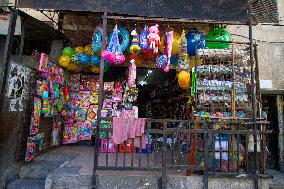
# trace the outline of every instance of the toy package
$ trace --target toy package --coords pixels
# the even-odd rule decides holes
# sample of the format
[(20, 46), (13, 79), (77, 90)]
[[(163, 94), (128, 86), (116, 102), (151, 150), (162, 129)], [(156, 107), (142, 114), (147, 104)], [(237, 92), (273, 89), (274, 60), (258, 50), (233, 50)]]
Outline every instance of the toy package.
[(77, 108), (75, 114), (75, 120), (79, 121), (83, 121), (86, 120), (87, 116), (88, 110), (87, 108)]
[(112, 92), (114, 89), (114, 82), (104, 82), (104, 91), (108, 92)]
[(32, 137), (28, 137), (27, 144), (27, 146), (25, 158), (25, 162), (28, 162), (33, 160), (37, 154), (37, 147), (36, 136), (30, 136)]
[(91, 121), (93, 121), (97, 119), (97, 114), (98, 106), (96, 105), (91, 105), (88, 111), (88, 115), (87, 119)]
[(41, 99), (36, 97), (34, 97), (34, 108), (33, 115), (34, 117), (38, 117), (39, 118), (40, 117), (41, 109)]
[(69, 85), (70, 91), (79, 91), (80, 87), (80, 74), (71, 74), (68, 83), (69, 81)]
[(51, 99), (59, 99), (59, 84), (53, 83), (54, 82), (50, 82), (51, 95)]
[(78, 140), (91, 140), (91, 122), (89, 121), (84, 121), (82, 122), (77, 122), (78, 126)]
[(92, 104), (97, 105), (98, 103), (98, 94), (99, 93), (95, 92), (91, 94), (90, 97), (90, 104)]
[(36, 134), (36, 136), (37, 148), (39, 152), (42, 151), (43, 151), (44, 145), (44, 133), (40, 133)]
[(48, 77), (51, 82), (59, 84), (64, 85), (65, 81), (64, 70), (56, 65), (56, 64), (49, 62), (48, 65)]
[(103, 107), (104, 109), (108, 109), (112, 108), (112, 99), (105, 99), (103, 102)]
[(30, 134), (31, 135), (37, 134), (39, 130), (40, 121), (40, 117), (33, 117), (32, 115), (31, 119)]
[(62, 143), (65, 144), (76, 143), (77, 141), (77, 128), (73, 126), (74, 127), (65, 126), (63, 135), (63, 139)]
[(48, 55), (44, 54), (46, 53), (41, 53), (40, 56), (40, 61), (38, 66), (38, 70), (41, 72), (48, 72), (48, 65), (49, 59)]
[(90, 104), (90, 92), (88, 91), (80, 91), (78, 97), (78, 106), (82, 108), (89, 108)]

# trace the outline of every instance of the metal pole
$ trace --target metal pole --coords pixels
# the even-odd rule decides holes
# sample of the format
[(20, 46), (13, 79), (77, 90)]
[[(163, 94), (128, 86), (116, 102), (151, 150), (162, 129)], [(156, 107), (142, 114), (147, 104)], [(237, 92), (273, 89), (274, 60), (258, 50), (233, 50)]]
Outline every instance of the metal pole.
[(252, 110), (253, 115), (252, 116), (253, 120), (254, 136), (253, 134), (254, 142), (254, 154), (255, 158), (254, 158), (255, 176), (255, 180), (254, 178), (255, 185), (255, 189), (258, 189), (258, 174), (257, 161), (258, 163), (257, 156), (257, 136), (256, 132), (257, 132), (256, 118), (257, 114), (256, 107), (256, 93), (255, 80), (254, 61), (253, 41), (252, 32), (252, 16), (251, 9), (249, 9), (249, 32), (250, 50), (250, 60), (251, 78), (251, 82), (252, 100)]
[[(96, 189), (96, 172), (98, 165), (99, 147), (99, 142), (98, 144), (99, 139), (99, 135), (101, 118), (101, 111), (103, 103), (103, 91), (104, 85), (103, 87), (104, 81), (103, 83), (104, 73), (104, 61), (102, 57), (101, 59), (100, 66), (99, 85), (98, 107), (97, 116), (97, 125), (95, 139), (95, 150), (94, 159), (93, 178), (93, 184), (92, 188)], [(106, 40), (107, 21), (107, 12), (104, 12), (104, 15), (102, 16), (103, 20), (103, 29), (102, 40), (101, 53), (106, 47), (106, 43), (105, 38)]]
[(21, 37), (20, 46), (19, 57), (19, 61), (20, 65), (22, 63), (23, 51), (24, 47), (25, 33), (25, 18), (23, 15), (21, 18)]
[(12, 48), (13, 41), (16, 24), (17, 16), (17, 11), (15, 11), (11, 13), (9, 21), (9, 26), (7, 35), (6, 40), (4, 53), (3, 58), (3, 65), (1, 65), (3, 72), (1, 75), (2, 75), (0, 79), (1, 88), (0, 97), (0, 111), (3, 111), (4, 99), (5, 95), (4, 94), (8, 78), (8, 72), (10, 57), (11, 52)]

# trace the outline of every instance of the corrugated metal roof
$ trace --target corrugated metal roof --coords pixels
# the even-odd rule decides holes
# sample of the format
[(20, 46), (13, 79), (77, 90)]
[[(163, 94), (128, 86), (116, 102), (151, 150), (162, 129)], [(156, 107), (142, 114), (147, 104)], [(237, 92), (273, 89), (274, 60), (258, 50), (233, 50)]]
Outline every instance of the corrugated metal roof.
[(257, 23), (278, 23), (279, 21), (279, 17), (277, 4), (277, 0), (257, 0), (253, 2), (252, 1), (250, 5), (252, 12), (254, 18)]

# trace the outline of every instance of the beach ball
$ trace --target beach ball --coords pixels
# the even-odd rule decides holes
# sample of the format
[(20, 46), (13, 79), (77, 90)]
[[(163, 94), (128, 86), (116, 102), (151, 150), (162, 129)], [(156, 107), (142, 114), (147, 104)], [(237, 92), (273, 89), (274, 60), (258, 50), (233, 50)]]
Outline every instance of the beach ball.
[(84, 47), (80, 46), (79, 46), (75, 48), (75, 54), (80, 54), (84, 53)]
[(205, 47), (206, 45), (205, 39), (206, 39), (205, 35), (201, 32), (197, 31), (197, 29), (191, 29), (187, 34), (186, 39), (187, 37), (187, 52), (189, 56), (195, 56), (196, 52), (196, 47), (197, 45), (197, 49), (201, 49)]
[[(180, 36), (177, 32), (174, 32), (174, 36), (173, 41), (171, 54), (173, 55), (178, 54), (179, 50)], [(164, 42), (165, 38), (163, 34), (161, 37), (161, 45), (159, 46), (159, 50), (162, 52), (164, 52), (164, 48), (165, 48)]]
[(90, 56), (84, 53), (82, 54), (74, 55), (72, 58), (72, 60), (80, 63), (81, 64), (88, 64), (90, 61)]
[[(231, 41), (231, 36), (230, 34), (225, 28), (221, 27), (214, 27), (208, 34), (206, 37), (207, 40), (215, 40), (228, 41), (226, 42)], [(229, 48), (230, 44), (231, 43), (214, 42), (208, 42), (207, 44), (208, 48), (213, 49), (224, 49)]]
[(73, 48), (69, 47), (65, 47), (63, 50), (63, 55), (65, 55), (71, 57), (75, 54), (75, 50)]
[(84, 47), (84, 52), (89, 55), (92, 56), (94, 55), (94, 53), (92, 49), (92, 45), (88, 45)]
[(61, 57), (60, 55), (59, 61), (59, 65), (66, 68), (67, 66), (68, 68), (69, 63), (70, 65), (71, 59), (70, 57), (66, 55), (62, 55)]
[(188, 89), (190, 86), (190, 73), (186, 71), (182, 70), (184, 71), (181, 71), (178, 75), (178, 82), (179, 86), (183, 89)]

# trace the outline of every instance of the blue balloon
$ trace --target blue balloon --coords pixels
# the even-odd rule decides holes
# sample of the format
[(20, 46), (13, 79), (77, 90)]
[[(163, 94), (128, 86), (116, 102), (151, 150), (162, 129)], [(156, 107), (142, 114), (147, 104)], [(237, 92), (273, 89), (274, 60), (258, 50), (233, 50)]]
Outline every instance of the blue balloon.
[(197, 49), (201, 49), (207, 46), (205, 42), (206, 38), (204, 34), (201, 32), (197, 31), (197, 29), (191, 29), (187, 34), (186, 39), (187, 37), (187, 52), (189, 56), (195, 56), (196, 54), (196, 47), (197, 45)]
[(170, 62), (171, 64), (175, 66), (179, 65), (178, 64), (179, 57), (178, 56), (178, 55), (173, 55), (172, 57), (171, 55)]
[[(119, 32), (118, 31), (119, 42), (121, 47), (121, 51), (124, 52), (127, 48), (129, 44), (130, 39), (130, 35), (128, 31), (124, 27), (120, 27), (118, 28)], [(109, 36), (108, 42), (110, 43), (111, 37), (112, 39), (113, 31)]]
[(92, 56), (91, 57), (91, 61), (92, 65), (97, 66), (101, 65), (100, 64), (101, 57), (96, 55)]

